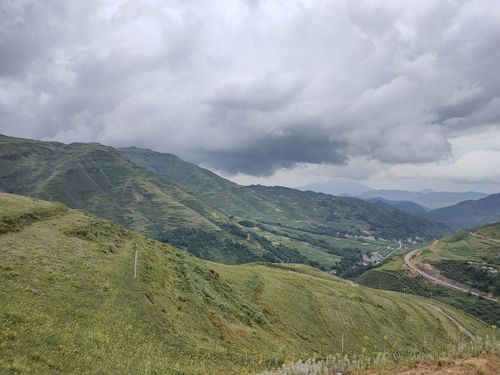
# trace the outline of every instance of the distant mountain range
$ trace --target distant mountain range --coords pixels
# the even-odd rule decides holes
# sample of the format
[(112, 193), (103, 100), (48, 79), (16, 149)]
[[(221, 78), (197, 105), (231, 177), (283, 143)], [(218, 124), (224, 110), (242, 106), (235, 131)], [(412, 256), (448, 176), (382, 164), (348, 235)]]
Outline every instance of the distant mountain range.
[(425, 216), (437, 221), (444, 223), (455, 229), (470, 228), (500, 221), (500, 193), (496, 194), (493, 194), (481, 199), (464, 201), (449, 207), (442, 208), (431, 211), (425, 214)]
[(417, 192), (398, 190), (369, 190), (356, 196), (362, 199), (380, 198), (391, 201), (410, 201), (428, 209), (435, 209), (450, 206), (466, 200), (477, 200), (485, 197), (489, 194), (478, 192), (436, 192), (428, 190)]
[(298, 190), (319, 192), (332, 195), (339, 196), (356, 196), (360, 194), (364, 193), (373, 189), (357, 181), (351, 179), (343, 178), (336, 178), (326, 182), (315, 182), (302, 187), (298, 188)]
[(406, 211), (415, 213), (422, 212), (418, 207), (405, 204), (399, 205), (390, 202), (412, 202), (422, 207), (425, 211), (450, 206), (466, 200), (476, 200), (488, 196), (488, 194), (477, 192), (436, 192), (430, 189), (426, 189), (419, 191), (391, 190), (383, 189), (374, 189), (355, 180), (344, 178), (336, 178), (326, 182), (315, 182), (299, 188), (299, 190), (320, 192), (337, 196), (351, 196), (367, 200), (387, 203), (391, 206)]

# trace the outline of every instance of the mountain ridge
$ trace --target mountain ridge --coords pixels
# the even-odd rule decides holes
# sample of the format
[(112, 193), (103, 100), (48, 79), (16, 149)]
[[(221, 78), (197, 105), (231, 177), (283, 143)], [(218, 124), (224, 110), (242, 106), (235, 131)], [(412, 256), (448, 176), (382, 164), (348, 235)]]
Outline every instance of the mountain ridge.
[[(332, 225), (332, 220), (336, 214), (329, 211), (328, 207), (338, 204), (342, 207), (350, 207), (354, 210), (360, 207), (370, 208), (379, 213), (381, 220), (393, 221), (390, 216), (395, 215), (402, 220), (420, 220), (411, 215), (406, 216), (400, 213), (394, 214), (394, 210), (382, 212), (379, 207), (355, 198), (337, 197), (322, 193), (309, 192), (285, 187), (275, 187), (259, 188), (258, 185), (240, 186), (192, 163), (186, 162), (179, 159), (173, 159), (168, 154), (164, 157), (162, 153), (149, 150), (143, 151), (139, 148), (132, 149), (120, 149), (123, 154), (138, 164), (155, 172), (173, 182), (196, 194), (222, 212), (228, 215), (236, 215), (240, 212), (244, 212), (246, 218), (274, 224), (280, 223), (292, 226), (299, 224), (304, 225)], [(224, 193), (225, 200), (215, 196), (203, 189), (206, 177), (210, 180), (209, 186), (215, 186), (219, 191)], [(235, 194), (239, 196), (237, 202), (243, 204), (236, 212), (230, 198)], [(285, 193), (294, 193), (287, 196), (279, 196), (279, 194), (264, 194), (264, 191), (271, 191), (271, 189)], [(431, 223), (437, 227), (436, 231), (443, 233), (447, 230), (438, 223)], [(302, 200), (314, 205), (314, 207), (301, 204)], [(180, 165), (175, 165), (178, 160), (182, 161)], [(186, 170), (191, 177), (186, 178)], [(433, 238), (426, 234), (425, 238)], [(296, 209), (301, 206), (303, 211)], [(371, 229), (365, 226), (363, 230)], [(239, 199), (242, 195), (246, 199)], [(305, 210), (310, 210), (306, 215)]]
[(427, 212), (425, 216), (432, 219), (446, 224), (455, 229), (471, 228), (488, 224), (493, 223), (500, 220), (500, 192), (477, 200), (471, 200), (460, 202), (455, 205), (434, 210)]
[(355, 198), (339, 198), (323, 194), (281, 189), (267, 190), (240, 186), (196, 165), (184, 161), (173, 155), (135, 148), (120, 151), (110, 147), (97, 144), (75, 143), (69, 145), (1, 136), (0, 141), (0, 188), (7, 192), (60, 201), (71, 207), (83, 209), (189, 251), (199, 257), (225, 263), (241, 263), (263, 261), (309, 264), (322, 269), (348, 273), (363, 263), (363, 256), (369, 256), (373, 252), (387, 253), (387, 241), (410, 238), (432, 239), (448, 232), (450, 228), (429, 220), (389, 209), (384, 209)]
[(477, 200), (485, 197), (489, 194), (478, 192), (438, 192), (426, 190), (418, 192), (399, 190), (387, 190), (381, 189), (379, 190), (373, 190), (357, 195), (358, 198), (364, 199), (381, 198), (393, 201), (411, 201), (429, 209), (435, 209), (450, 206), (466, 200)]
[(382, 198), (372, 198), (367, 200), (370, 202), (379, 205), (383, 207), (394, 208), (414, 214), (422, 214), (430, 210), (412, 201), (392, 201)]

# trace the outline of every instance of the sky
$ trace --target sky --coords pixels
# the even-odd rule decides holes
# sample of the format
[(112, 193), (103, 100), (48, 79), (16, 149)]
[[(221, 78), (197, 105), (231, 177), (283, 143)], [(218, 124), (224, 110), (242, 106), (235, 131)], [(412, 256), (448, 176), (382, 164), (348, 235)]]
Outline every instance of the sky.
[(182, 0), (0, 0), (0, 134), (65, 142), (97, 142), (114, 146), (138, 146), (171, 153), (197, 163), (239, 183), (296, 186), (339, 178), (353, 179), (378, 188), (500, 192), (500, 1), (496, 0), (313, 0)]

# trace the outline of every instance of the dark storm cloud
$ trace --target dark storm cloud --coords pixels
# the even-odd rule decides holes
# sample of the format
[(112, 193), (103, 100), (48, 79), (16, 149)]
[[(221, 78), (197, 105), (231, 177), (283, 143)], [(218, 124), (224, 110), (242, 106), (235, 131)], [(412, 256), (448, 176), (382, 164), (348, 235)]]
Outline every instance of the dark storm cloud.
[(454, 141), (473, 133), (494, 132), (500, 128), (500, 75), (495, 74), (500, 64), (500, 4), (497, 0), (333, 1), (160, 1), (156, 0), (48, 1), (20, 0), (0, 2), (0, 132), (14, 135), (68, 141), (97, 141), (114, 145), (138, 145), (175, 153), (225, 172), (268, 175), (280, 168), (291, 168), (302, 163), (342, 165), (361, 158), (383, 165), (439, 163), (451, 157)]
[(308, 163), (319, 164), (323, 163), (342, 164), (346, 162), (347, 158), (343, 153), (338, 143), (334, 140), (329, 139), (329, 135), (319, 133), (313, 129), (308, 132), (305, 127), (285, 134), (271, 134), (260, 138), (232, 150), (217, 150), (201, 155), (201, 160), (213, 165), (222, 165), (227, 172), (232, 173), (244, 172), (256, 176), (268, 176), (273, 174), (277, 169), (294, 167), (297, 163)]

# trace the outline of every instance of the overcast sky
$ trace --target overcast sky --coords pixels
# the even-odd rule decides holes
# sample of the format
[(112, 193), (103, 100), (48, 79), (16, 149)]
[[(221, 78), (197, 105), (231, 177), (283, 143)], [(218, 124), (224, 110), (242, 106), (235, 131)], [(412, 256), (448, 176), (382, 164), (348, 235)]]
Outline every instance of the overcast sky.
[(326, 1), (205, 0), (102, 0), (0, 0), (0, 134), (67, 142), (95, 141), (116, 146), (135, 145), (172, 153), (201, 164), (239, 182), (299, 186), (336, 177), (353, 178), (373, 186), (394, 188), (500, 191), (500, 0)]

